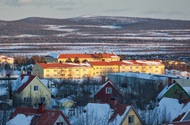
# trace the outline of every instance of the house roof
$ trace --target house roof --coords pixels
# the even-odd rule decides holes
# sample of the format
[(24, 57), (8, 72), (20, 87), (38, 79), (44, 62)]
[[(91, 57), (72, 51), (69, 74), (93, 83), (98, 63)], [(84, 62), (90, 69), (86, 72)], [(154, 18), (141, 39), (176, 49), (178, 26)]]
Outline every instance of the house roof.
[[(113, 121), (116, 117), (117, 115), (122, 116), (123, 114), (126, 110), (127, 108), (127, 113), (129, 109), (130, 111), (130, 106), (126, 105), (127, 104), (120, 104), (116, 105), (117, 106), (113, 109), (115, 109), (114, 112), (110, 118), (109, 121)], [(126, 107), (128, 106), (128, 108)]]
[(71, 58), (76, 58), (74, 57), (83, 58), (99, 58), (97, 57), (106, 58), (117, 58), (115, 57), (119, 58), (120, 57), (114, 54), (109, 54), (105, 53), (103, 54), (60, 54), (58, 57), (59, 59), (64, 58), (68, 58), (66, 59)]
[(190, 125), (190, 120), (186, 121), (179, 121), (181, 122), (177, 121), (179, 122), (174, 122), (166, 124), (167, 125)]
[(10, 120), (11, 119), (13, 118), (18, 114), (23, 114), (27, 116), (35, 116), (32, 119), (31, 124), (34, 125), (54, 125), (55, 122), (60, 115), (62, 116), (67, 123), (69, 125), (70, 125), (69, 121), (68, 120), (65, 116), (61, 111), (53, 110), (44, 110), (44, 112), (42, 113), (39, 112), (39, 109), (29, 108), (16, 108), (16, 109), (11, 116)]
[(172, 88), (174, 87), (172, 86), (177, 86), (184, 90), (185, 94), (188, 96), (189, 96), (187, 92), (182, 88), (184, 87), (180, 87), (182, 86), (177, 83), (172, 83), (171, 85), (167, 86), (158, 94), (157, 99), (159, 99), (163, 98), (164, 95)]
[(112, 65), (120, 66), (118, 65), (126, 64), (121, 61), (90, 61), (89, 63), (93, 66), (114, 66)]
[(174, 122), (179, 121), (186, 121), (190, 120), (190, 110), (186, 112), (184, 112), (176, 118), (172, 121)]
[(165, 94), (166, 93), (175, 85), (173, 82), (172, 84), (168, 86), (168, 85), (158, 94), (157, 99), (161, 99)]
[(35, 78), (39, 80), (46, 89), (51, 93), (51, 91), (42, 83), (38, 77), (34, 75), (22, 74), (16, 81), (15, 86), (14, 90), (15, 88), (15, 92), (16, 90), (18, 94), (19, 92), (19, 94), (32, 82)]
[(80, 64), (76, 63), (38, 63), (38, 66), (39, 64), (42, 68), (46, 69), (51, 68), (60, 68), (73, 67), (89, 67), (91, 66), (86, 63), (78, 63)]
[(30, 84), (30, 82), (37, 76), (31, 75), (22, 74), (20, 78), (21, 80), (21, 84), (22, 85), (18, 86), (17, 92), (19, 93), (22, 92), (23, 89), (29, 84)]
[(104, 88), (104, 86), (108, 85), (106, 84), (110, 84), (123, 96), (124, 96), (122, 92), (111, 82), (112, 81), (108, 79), (104, 84), (100, 86), (98, 90), (93, 94), (90, 96), (93, 97)]
[(113, 122), (117, 124), (121, 124), (124, 120), (131, 110), (133, 110), (134, 111), (136, 115), (139, 119), (141, 122), (142, 123), (143, 123), (139, 115), (133, 107), (132, 105), (120, 104), (116, 105), (116, 107), (114, 108), (114, 112), (111, 117), (110, 116), (109, 122)]
[(125, 66), (129, 66), (133, 65), (134, 67), (134, 65), (143, 66), (147, 65), (150, 66), (159, 65), (163, 65), (162, 61), (158, 60), (146, 61), (148, 60), (125, 60), (121, 61), (90, 61), (89, 63), (93, 66), (107, 66), (111, 65), (112, 67), (112, 65)]

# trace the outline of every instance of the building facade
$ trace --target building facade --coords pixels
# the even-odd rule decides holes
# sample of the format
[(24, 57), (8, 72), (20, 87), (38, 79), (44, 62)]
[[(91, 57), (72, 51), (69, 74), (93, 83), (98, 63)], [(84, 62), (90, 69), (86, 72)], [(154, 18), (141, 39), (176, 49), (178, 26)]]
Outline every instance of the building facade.
[(57, 63), (37, 63), (33, 68), (33, 75), (36, 75), (41, 78), (54, 78), (73, 79), (80, 79), (86, 77), (92, 77), (107, 76), (108, 73), (112, 73), (129, 72), (145, 73), (150, 74), (164, 74), (165, 72), (165, 67), (161, 60), (153, 61), (135, 60), (137, 61), (132, 60), (128, 60), (126, 61), (91, 61), (84, 63), (72, 63), (70, 62), (66, 63), (62, 63), (60, 60), (60, 63), (56, 62)]

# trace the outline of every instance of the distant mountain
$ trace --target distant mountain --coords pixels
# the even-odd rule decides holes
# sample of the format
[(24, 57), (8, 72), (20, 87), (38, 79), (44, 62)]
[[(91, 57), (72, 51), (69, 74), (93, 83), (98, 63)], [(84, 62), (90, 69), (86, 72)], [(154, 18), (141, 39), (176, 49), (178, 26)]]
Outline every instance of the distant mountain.
[[(39, 17), (30, 17), (19, 20), (13, 21), (0, 21), (0, 36), (5, 36), (20, 35), (24, 34), (37, 35), (49, 35), (63, 33), (63, 31), (59, 30), (54, 30), (48, 29), (50, 30), (44, 30), (44, 25), (63, 25), (67, 27), (69, 29), (74, 27), (81, 31), (89, 32), (90, 30), (89, 28), (87, 31), (87, 26), (113, 26), (120, 27), (120, 32), (125, 30), (129, 31), (129, 30), (133, 31), (137, 30), (169, 30), (174, 29), (178, 30), (185, 29), (190, 29), (190, 21), (178, 20), (158, 19), (143, 18), (129, 17), (106, 16), (105, 16), (79, 16), (81, 17), (77, 17), (65, 19), (43, 18)], [(112, 29), (101, 30), (97, 32), (99, 33), (111, 32), (114, 30)], [(93, 30), (92, 28), (91, 31)]]

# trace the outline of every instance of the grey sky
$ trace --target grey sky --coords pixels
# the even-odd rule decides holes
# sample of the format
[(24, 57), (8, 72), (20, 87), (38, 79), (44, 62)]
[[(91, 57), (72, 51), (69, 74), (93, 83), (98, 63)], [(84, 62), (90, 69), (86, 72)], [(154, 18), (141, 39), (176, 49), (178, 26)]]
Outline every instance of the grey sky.
[(15, 20), (28, 17), (41, 17), (60, 18), (64, 18), (75, 17), (84, 15), (101, 16), (114, 16), (137, 17), (141, 17), (160, 18), (188, 20), (190, 20), (190, 0), (1, 0), (0, 5), (0, 20)]

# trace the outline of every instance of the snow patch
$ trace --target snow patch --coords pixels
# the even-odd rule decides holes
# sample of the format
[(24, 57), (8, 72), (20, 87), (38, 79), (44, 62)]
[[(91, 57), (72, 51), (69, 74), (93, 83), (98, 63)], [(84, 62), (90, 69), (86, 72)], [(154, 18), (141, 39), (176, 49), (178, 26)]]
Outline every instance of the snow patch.
[(26, 116), (23, 114), (17, 114), (15, 117), (7, 122), (6, 125), (30, 125), (31, 123), (31, 119), (32, 121), (33, 116)]

